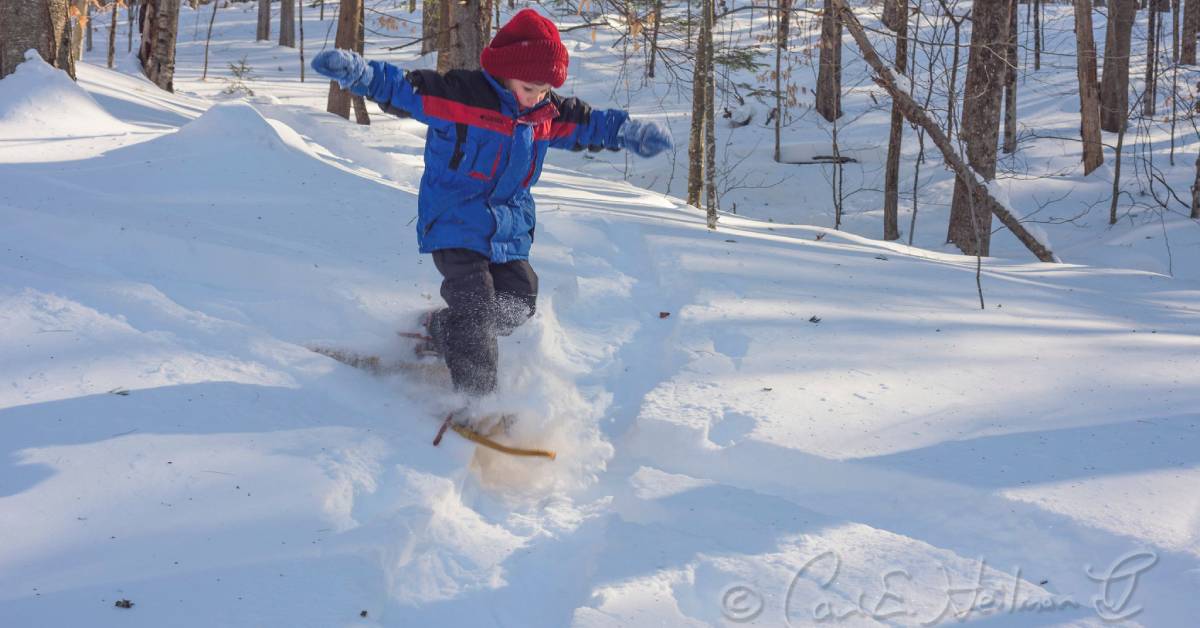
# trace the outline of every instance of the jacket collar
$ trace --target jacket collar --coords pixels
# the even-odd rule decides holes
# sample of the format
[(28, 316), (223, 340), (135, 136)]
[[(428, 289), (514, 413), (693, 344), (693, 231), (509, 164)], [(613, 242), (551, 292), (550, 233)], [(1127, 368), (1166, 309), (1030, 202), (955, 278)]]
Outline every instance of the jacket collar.
[(558, 116), (559, 112), (550, 100), (549, 95), (541, 101), (529, 109), (520, 111), (515, 95), (486, 71), (481, 69), (480, 71), (501, 100), (501, 112), (506, 115), (515, 117), (519, 123), (537, 124), (551, 120)]

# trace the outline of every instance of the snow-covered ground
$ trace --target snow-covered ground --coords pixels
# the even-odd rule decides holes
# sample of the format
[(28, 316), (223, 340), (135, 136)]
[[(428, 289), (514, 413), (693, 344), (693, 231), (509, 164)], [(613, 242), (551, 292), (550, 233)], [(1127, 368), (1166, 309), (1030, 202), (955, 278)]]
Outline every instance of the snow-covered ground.
[[(0, 575), (0, 626), (487, 626), (926, 625), (967, 619), (990, 625), (1192, 625), (1200, 609), (1200, 289), (1196, 222), (1172, 216), (1105, 227), (1101, 215), (1043, 228), (1068, 264), (1039, 264), (1004, 234), (981, 272), (987, 308), (979, 309), (974, 263), (940, 244), (946, 208), (921, 215), (920, 249), (868, 239), (879, 212), (852, 211), (843, 231), (832, 231), (819, 167), (773, 165), (765, 128), (729, 144), (758, 155), (742, 167), (774, 176), (787, 167), (812, 169), (771, 189), (747, 190), (716, 232), (666, 188), (672, 160), (554, 153), (538, 188), (540, 224), (533, 262), (543, 285), (537, 318), (502, 341), (501, 394), (486, 403), (521, 415), (513, 440), (558, 450), (557, 462), (504, 458), (454, 437), (431, 447), (441, 414), (457, 402), (435, 383), (368, 375), (308, 350), (323, 345), (398, 359), (411, 349), (393, 333), (439, 300), (437, 270), (417, 252), (413, 231), (424, 127), (377, 113), (367, 129), (323, 112), (325, 81), (298, 82), (298, 53), (253, 39), (255, 5), (238, 3), (218, 12), (207, 82), (200, 82), (208, 5), (195, 14), (184, 3), (176, 95), (155, 89), (126, 58), (115, 71), (103, 68), (104, 28), (76, 83), (34, 60), (0, 82)], [(573, 78), (564, 90), (599, 104), (615, 102), (611, 40), (570, 33)], [(1013, 205), (1029, 212), (1031, 195), (1099, 194), (1104, 181), (1075, 175), (1010, 185)], [(1027, 98), (1039, 128), (1073, 124), (1051, 85)], [(684, 104), (657, 104), (649, 87), (627, 104), (683, 126)], [(231, 61), (254, 67), (253, 97), (223, 95)], [(885, 112), (860, 117), (846, 136), (884, 137)], [(310, 57), (330, 24), (305, 7)], [(824, 131), (815, 124), (794, 126), (792, 143), (816, 142)], [(429, 65), (406, 50), (388, 57), (408, 65)], [(931, 162), (931, 197), (948, 181)], [(1147, 235), (1170, 233), (1173, 257)]]

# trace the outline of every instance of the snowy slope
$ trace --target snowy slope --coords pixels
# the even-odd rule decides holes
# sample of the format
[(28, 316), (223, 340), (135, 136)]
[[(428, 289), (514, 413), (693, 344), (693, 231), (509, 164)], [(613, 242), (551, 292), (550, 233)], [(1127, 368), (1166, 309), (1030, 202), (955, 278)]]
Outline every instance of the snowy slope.
[[(961, 617), (1003, 625), (1092, 625), (1128, 615), (1145, 626), (1186, 626), (1200, 609), (1200, 388), (1199, 285), (1143, 271), (990, 259), (982, 271), (987, 309), (979, 310), (974, 260), (813, 227), (725, 216), (717, 233), (678, 199), (576, 170), (576, 155), (553, 154), (538, 191), (540, 225), (533, 259), (543, 284), (538, 316), (502, 343), (502, 393), (487, 404), (523, 415), (514, 438), (560, 451), (556, 463), (498, 457), (455, 438), (430, 446), (440, 415), (458, 401), (434, 383), (368, 375), (308, 350), (326, 345), (397, 358), (409, 350), (393, 333), (439, 300), (437, 271), (417, 251), (413, 232), (423, 127), (386, 117), (363, 129), (322, 112), (323, 82), (263, 79), (249, 100), (218, 95), (219, 85), (199, 82), (194, 44), (181, 47), (180, 95), (162, 94), (134, 75), (83, 64), (78, 86), (55, 80), (34, 61), (0, 87), (0, 392), (0, 626), (606, 626), (811, 625), (835, 615), (848, 625), (949, 623)], [(93, 121), (107, 115), (132, 130), (101, 145), (107, 126), (58, 130), (71, 149), (40, 138), (14, 103), (52, 97)], [(254, 18), (250, 5), (234, 5), (218, 18), (229, 40), (216, 50), (224, 62), (253, 51), (258, 68), (292, 62), (291, 51), (248, 41)]]

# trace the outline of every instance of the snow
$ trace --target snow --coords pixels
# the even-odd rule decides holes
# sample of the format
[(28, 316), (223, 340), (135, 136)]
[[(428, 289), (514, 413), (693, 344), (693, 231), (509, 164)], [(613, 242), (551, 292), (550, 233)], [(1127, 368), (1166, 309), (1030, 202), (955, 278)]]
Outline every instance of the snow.
[[(430, 446), (442, 416), (463, 401), (435, 383), (400, 375), (371, 376), (309, 350), (329, 346), (397, 360), (412, 350), (396, 333), (438, 302), (439, 273), (417, 250), (413, 229), (424, 134), (421, 124), (377, 113), (368, 129), (324, 113), (325, 80), (299, 81), (296, 51), (253, 41), (256, 4), (233, 4), (218, 11), (208, 81), (199, 81), (208, 6), (183, 12), (176, 95), (158, 91), (127, 64), (104, 68), (105, 21), (75, 83), (35, 58), (0, 82), (0, 539), (0, 626), (669, 626), (950, 624), (964, 618), (1006, 625), (1190, 625), (1200, 584), (1200, 414), (1197, 251), (1185, 236), (1195, 223), (1178, 217), (1035, 225), (1067, 264), (1041, 264), (1003, 233), (982, 268), (985, 308), (976, 292), (976, 262), (936, 243), (946, 211), (930, 208), (915, 247), (872, 239), (879, 214), (848, 213), (845, 231), (831, 230), (821, 166), (773, 165), (766, 127), (721, 128), (731, 150), (756, 155), (739, 168), (788, 183), (730, 192), (745, 214), (722, 214), (717, 232), (706, 229), (704, 214), (667, 192), (673, 160), (553, 153), (537, 190), (540, 220), (533, 261), (542, 281), (537, 317), (501, 342), (501, 391), (481, 409), (519, 413), (513, 441), (558, 450), (557, 462), (517, 459), (482, 450), (453, 435)], [(572, 89), (596, 105), (614, 101), (611, 41), (572, 31)], [(991, 187), (1016, 212), (1033, 215), (1031, 199), (1095, 193), (1098, 173)], [(888, 117), (870, 115), (839, 140), (871, 167), (846, 174), (875, 181)], [(228, 64), (244, 57), (261, 74), (249, 99), (222, 94)], [(687, 109), (631, 90), (629, 107), (681, 123)], [(817, 129), (793, 129), (789, 154), (810, 156), (829, 142)], [(933, 159), (923, 169), (931, 199), (950, 190)], [(310, 58), (323, 26), (306, 6)], [(1038, 123), (1057, 124), (1053, 111), (1038, 109)], [(1156, 245), (1167, 229), (1174, 258)]]

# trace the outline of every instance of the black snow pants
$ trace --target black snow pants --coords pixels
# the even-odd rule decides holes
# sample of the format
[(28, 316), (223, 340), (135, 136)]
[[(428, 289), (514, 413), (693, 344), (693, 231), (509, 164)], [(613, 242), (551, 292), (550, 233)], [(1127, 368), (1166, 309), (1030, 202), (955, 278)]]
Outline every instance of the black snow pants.
[(430, 321), (429, 332), (439, 353), (443, 356), (451, 374), (455, 389), (471, 395), (481, 396), (493, 392), (496, 386), (498, 354), (497, 336), (509, 334), (535, 313), (538, 277), (528, 261), (515, 261), (503, 264), (494, 264), (484, 255), (468, 249), (443, 249), (432, 253), (435, 265), (444, 278), (439, 292), (448, 306), (435, 312)]

